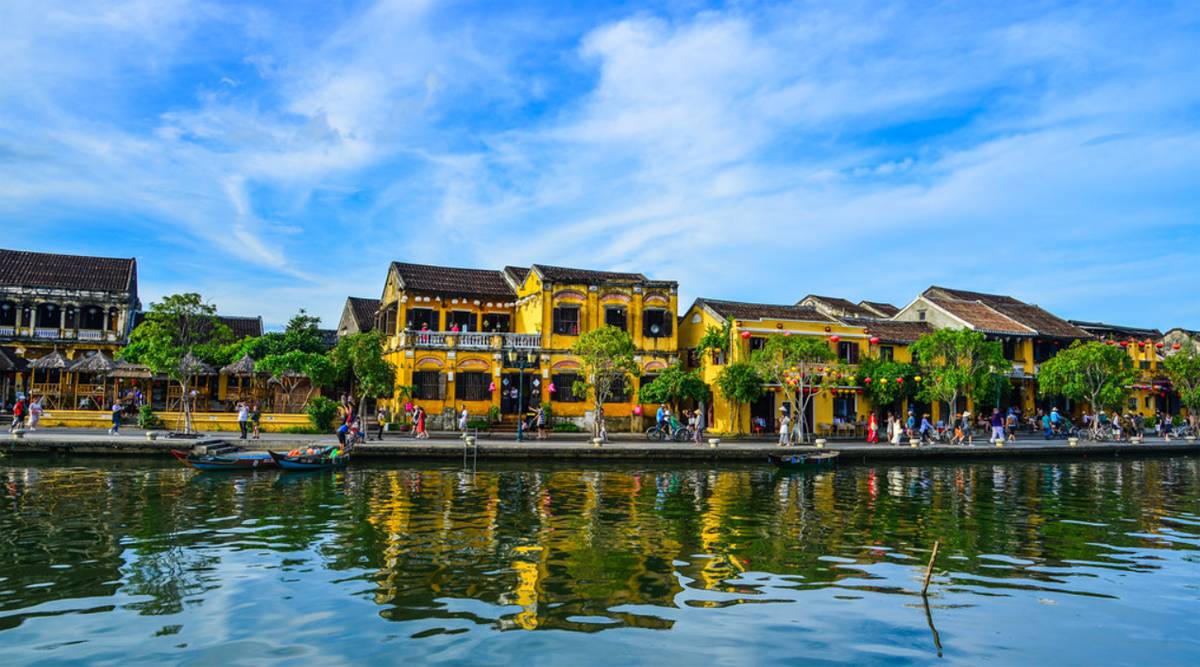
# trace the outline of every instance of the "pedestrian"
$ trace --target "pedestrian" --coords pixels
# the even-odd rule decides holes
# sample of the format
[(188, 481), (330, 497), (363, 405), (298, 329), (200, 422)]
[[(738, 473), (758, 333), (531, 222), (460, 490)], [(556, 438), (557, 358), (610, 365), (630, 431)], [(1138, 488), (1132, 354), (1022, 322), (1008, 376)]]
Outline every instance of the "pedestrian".
[(237, 413), (237, 418), (240, 434), (239, 439), (247, 440), (249, 431), (249, 407), (243, 400), (236, 405)]
[(428, 433), (426, 428), (427, 412), (423, 407), (418, 406), (416, 415), (417, 431), (416, 437), (422, 439), (428, 439)]
[(256, 401), (251, 402), (250, 419), (252, 431), (252, 440), (259, 440), (261, 435), (261, 411), (259, 403)]
[(869, 416), (867, 434), (867, 443), (874, 444), (878, 442), (877, 422), (875, 413), (873, 411)]
[(41, 397), (36, 397), (31, 402), (28, 409), (28, 427), (30, 431), (36, 431), (38, 424), (43, 413), (43, 409), (41, 403)]
[(1052, 422), (1049, 414), (1042, 414), (1042, 426), (1044, 438), (1046, 440), (1050, 440), (1054, 437)]
[(1005, 441), (1004, 428), (1004, 419), (999, 410), (999, 408), (994, 408), (990, 421), (992, 429), (992, 441)]
[(897, 417), (893, 417), (891, 420), (891, 425), (889, 435), (889, 441), (894, 445), (899, 445), (901, 441), (901, 437), (903, 430), (901, 420)]
[(10, 433), (23, 428), (27, 409), (24, 397), (19, 397), (13, 408), (13, 419), (9, 431)]
[(929, 420), (930, 415), (927, 413), (923, 413), (918, 432), (919, 438), (922, 442), (931, 442), (932, 440), (933, 426)]
[(695, 443), (700, 444), (703, 442), (703, 435), (706, 424), (706, 418), (702, 407), (695, 409), (694, 414), (695, 424), (693, 433)]
[(787, 446), (790, 442), (790, 418), (785, 407), (780, 407), (781, 416), (779, 422), (779, 446)]
[(547, 416), (543, 406), (539, 405), (536, 410), (535, 417), (535, 421), (537, 432), (537, 439), (546, 439), (546, 434)]
[(465, 436), (469, 419), (469, 413), (465, 404), (462, 404), (458, 419), (458, 427), (460, 431), (462, 431)]
[(1006, 417), (1005, 426), (1006, 436), (1006, 440), (1010, 442), (1016, 442), (1016, 435), (1017, 417), (1013, 410), (1010, 409)]
[(111, 435), (115, 435), (119, 434), (120, 420), (120, 414), (123, 408), (120, 402), (114, 402), (111, 408), (111, 416), (112, 424), (108, 433)]
[(657, 431), (661, 434), (663, 430), (664, 422), (666, 414), (666, 405), (661, 403), (656, 412), (656, 425)]
[(598, 425), (598, 436), (601, 442), (607, 442), (606, 417), (604, 409), (601, 405), (597, 413)]
[(376, 420), (376, 440), (382, 442), (385, 424), (389, 421), (389, 412), (384, 406), (380, 406), (377, 411)]
[(906, 422), (906, 433), (910, 438), (914, 436), (916, 429), (916, 420), (914, 412), (910, 408)]
[(961, 428), (967, 444), (969, 446), (973, 446), (973, 426), (971, 422), (971, 413), (965, 410), (962, 414)]

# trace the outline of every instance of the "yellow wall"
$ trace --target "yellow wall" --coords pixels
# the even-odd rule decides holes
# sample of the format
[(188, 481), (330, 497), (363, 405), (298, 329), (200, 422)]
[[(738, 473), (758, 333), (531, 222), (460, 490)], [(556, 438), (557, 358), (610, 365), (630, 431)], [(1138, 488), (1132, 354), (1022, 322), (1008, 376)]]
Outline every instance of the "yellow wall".
[[(49, 410), (41, 418), (40, 425), (47, 427), (96, 428), (108, 428), (111, 424), (111, 413), (103, 411), (61, 410)], [(198, 412), (193, 414), (193, 424), (197, 431), (239, 431), (236, 413), (220, 413)], [(280, 432), (289, 427), (307, 427), (311, 425), (305, 414), (281, 414), (263, 413), (260, 424), (260, 430), (264, 432)], [(155, 414), (163, 423), (166, 429), (182, 428), (183, 421), (182, 413), (172, 412), (156, 412)], [(127, 422), (123, 426), (135, 426)]]

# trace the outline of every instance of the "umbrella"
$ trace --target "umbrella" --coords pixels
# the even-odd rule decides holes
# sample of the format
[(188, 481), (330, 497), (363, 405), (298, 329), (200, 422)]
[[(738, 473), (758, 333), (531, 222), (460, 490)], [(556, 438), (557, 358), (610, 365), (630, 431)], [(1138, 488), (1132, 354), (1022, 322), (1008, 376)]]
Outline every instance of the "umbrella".
[(71, 364), (59, 351), (54, 351), (34, 361), (30, 365), (32, 369), (43, 370), (64, 370)]
[(217, 375), (216, 371), (210, 366), (192, 354), (194, 353), (188, 352), (181, 361), (179, 367), (180, 372), (187, 375)]
[(247, 354), (237, 361), (225, 366), (220, 369), (220, 374), (247, 377), (255, 375), (255, 361)]
[(71, 371), (77, 373), (87, 373), (105, 375), (112, 371), (118, 367), (117, 363), (108, 357), (102, 352), (96, 352), (96, 353), (80, 359), (73, 364), (70, 368)]

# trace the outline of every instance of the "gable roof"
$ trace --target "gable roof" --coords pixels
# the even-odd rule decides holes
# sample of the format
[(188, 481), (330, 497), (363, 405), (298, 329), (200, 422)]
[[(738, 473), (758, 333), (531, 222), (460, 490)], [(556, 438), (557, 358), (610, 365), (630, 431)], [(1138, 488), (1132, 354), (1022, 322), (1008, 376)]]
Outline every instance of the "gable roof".
[(374, 317), (381, 303), (380, 299), (357, 297), (348, 297), (344, 309), (344, 313), (349, 315), (352, 319), (359, 332), (370, 332), (374, 326)]
[(97, 290), (111, 292), (136, 292), (136, 259), (113, 258), (69, 255), (0, 249), (0, 285), (5, 285), (35, 288), (47, 288), (81, 290)]
[(1139, 339), (1150, 338), (1157, 339), (1163, 337), (1163, 333), (1157, 329), (1132, 327), (1103, 323), (1074, 320), (1068, 320), (1071, 324), (1080, 328), (1097, 337), (1104, 338), (1134, 338)]
[(978, 329), (999, 333), (1021, 335), (1035, 335), (1054, 338), (1075, 339), (1087, 339), (1093, 337), (1088, 332), (1045, 310), (1036, 305), (1023, 302), (1010, 296), (991, 294), (932, 286), (922, 294)]
[(528, 268), (513, 266), (509, 265), (504, 267), (503, 271), (504, 275), (508, 278), (515, 289), (520, 287), (524, 282), (530, 271)]
[(818, 302), (829, 310), (831, 315), (849, 317), (875, 317), (876, 314), (844, 298), (815, 295), (808, 295), (796, 305), (800, 305), (806, 302)]
[(707, 308), (721, 318), (752, 320), (774, 319), (796, 321), (835, 322), (835, 320), (810, 307), (791, 305), (765, 304), (698, 298), (692, 305)]
[(900, 308), (890, 303), (869, 301), (863, 300), (858, 303), (859, 306), (866, 309), (874, 312), (881, 317), (890, 318), (900, 312)]
[(864, 328), (868, 336), (879, 338), (881, 343), (904, 344), (909, 344), (914, 342), (922, 336), (933, 332), (934, 328), (930, 323), (919, 321), (905, 321), (887, 320), (872, 318), (842, 318), (842, 322), (851, 326), (860, 326)]
[(502, 272), (493, 270), (447, 267), (399, 262), (392, 262), (391, 267), (397, 274), (402, 289), (438, 293), (449, 295), (494, 297), (508, 300), (515, 297), (515, 291), (505, 278)]
[(244, 316), (234, 316), (216, 315), (217, 319), (220, 323), (229, 327), (233, 333), (235, 340), (239, 340), (245, 337), (258, 337), (263, 335), (263, 321), (261, 316), (252, 317)]
[(614, 272), (553, 266), (541, 264), (535, 264), (530, 268), (539, 274), (544, 281), (562, 283), (595, 284), (610, 282), (645, 282), (649, 279), (641, 273)]

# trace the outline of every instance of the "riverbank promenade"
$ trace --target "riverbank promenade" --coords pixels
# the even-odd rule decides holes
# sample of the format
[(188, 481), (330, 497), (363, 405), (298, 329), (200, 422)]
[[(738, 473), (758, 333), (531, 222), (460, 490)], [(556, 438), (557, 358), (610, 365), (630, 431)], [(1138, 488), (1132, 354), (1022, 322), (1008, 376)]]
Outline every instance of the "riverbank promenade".
[[(1092, 443), (1082, 440), (1074, 446), (1063, 440), (1045, 440), (1037, 436), (1025, 436), (999, 447), (983, 440), (970, 446), (869, 444), (863, 441), (829, 441), (822, 450), (812, 446), (783, 448), (767, 439), (722, 439), (718, 445), (650, 442), (631, 434), (619, 434), (600, 446), (594, 446), (585, 434), (554, 434), (550, 439), (516, 441), (511, 433), (479, 434), (473, 447), (467, 447), (459, 434), (444, 432), (425, 440), (391, 434), (355, 447), (355, 456), (364, 459), (433, 459), (462, 460), (464, 453), (476, 459), (537, 459), (691, 461), (698, 460), (765, 461), (767, 453), (841, 451), (842, 461), (891, 460), (931, 460), (1010, 459), (1052, 457), (1144, 456), (1200, 453), (1200, 442), (1147, 437), (1141, 445), (1124, 442)], [(185, 438), (151, 437), (144, 431), (133, 428), (114, 436), (97, 429), (51, 429), (23, 433), (19, 439), (9, 434), (0, 449), (8, 454), (141, 455), (166, 454), (170, 449), (187, 450), (198, 440)], [(263, 434), (260, 440), (238, 440), (237, 434), (218, 432), (199, 437), (243, 444), (250, 449), (285, 451), (314, 444), (334, 442), (333, 435)]]

